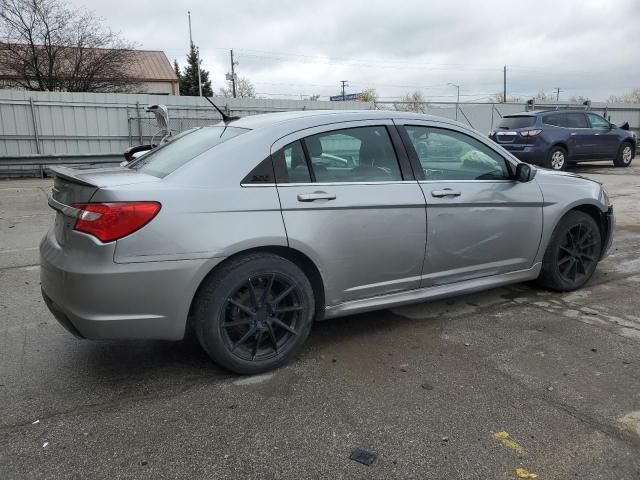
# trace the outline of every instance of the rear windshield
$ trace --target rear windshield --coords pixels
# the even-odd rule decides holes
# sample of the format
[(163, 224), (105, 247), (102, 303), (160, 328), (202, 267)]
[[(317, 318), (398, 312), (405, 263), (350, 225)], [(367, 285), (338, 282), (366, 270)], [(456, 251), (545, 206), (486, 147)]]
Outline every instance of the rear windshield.
[(499, 124), (498, 128), (507, 129), (515, 129), (533, 126), (535, 122), (535, 116), (511, 116), (509, 117), (504, 117)]
[(128, 165), (129, 168), (160, 177), (164, 177), (202, 153), (223, 142), (249, 130), (243, 128), (220, 126), (210, 126), (195, 129), (182, 133), (165, 144), (146, 154)]

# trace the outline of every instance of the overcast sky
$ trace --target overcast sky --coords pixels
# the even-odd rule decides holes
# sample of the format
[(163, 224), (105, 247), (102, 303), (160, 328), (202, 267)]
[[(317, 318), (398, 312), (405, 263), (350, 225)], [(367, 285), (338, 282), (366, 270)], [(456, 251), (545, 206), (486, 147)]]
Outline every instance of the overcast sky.
[(350, 81), (346, 92), (358, 92), (367, 87), (375, 87), (381, 97), (397, 98), (412, 90), (419, 90), (430, 100), (455, 101), (456, 89), (447, 83), (459, 84), (463, 100), (485, 99), (502, 90), (502, 66), (507, 65), (507, 94), (529, 97), (541, 90), (549, 93), (561, 87), (561, 100), (579, 94), (599, 101), (640, 87), (640, 0), (620, 0), (453, 1), (327, 0), (310, 2), (299, 0), (243, 1), (93, 0), (86, 2), (74, 0), (76, 4), (86, 6), (105, 19), (105, 23), (145, 49), (164, 50), (171, 62), (175, 57), (183, 66), (188, 48), (187, 10), (191, 11), (194, 43), (200, 47), (204, 68), (210, 71), (214, 89), (223, 86), (225, 73), (229, 70), (229, 49), (233, 48), (238, 61), (237, 72), (254, 83), (259, 94), (268, 98), (318, 94), (325, 96), (338, 94), (341, 79)]

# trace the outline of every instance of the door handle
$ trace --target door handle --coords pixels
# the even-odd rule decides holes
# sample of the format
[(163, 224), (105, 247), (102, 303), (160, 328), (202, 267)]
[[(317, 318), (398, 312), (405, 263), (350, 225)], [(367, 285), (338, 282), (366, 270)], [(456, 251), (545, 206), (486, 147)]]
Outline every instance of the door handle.
[(451, 196), (452, 197), (457, 197), (461, 195), (461, 192), (452, 190), (453, 189), (446, 188), (442, 190), (435, 190), (431, 192), (432, 197), (436, 197), (438, 198)]
[(328, 193), (321, 191), (316, 191), (316, 192), (304, 194), (299, 194), (297, 197), (298, 201), (303, 202), (312, 202), (318, 200), (335, 200), (337, 195)]

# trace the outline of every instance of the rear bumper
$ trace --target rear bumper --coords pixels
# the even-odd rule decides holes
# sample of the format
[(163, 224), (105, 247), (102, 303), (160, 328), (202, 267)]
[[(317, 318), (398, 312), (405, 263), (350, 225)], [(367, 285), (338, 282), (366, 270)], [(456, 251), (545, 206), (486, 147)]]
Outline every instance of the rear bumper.
[(104, 245), (97, 255), (71, 255), (58, 244), (51, 230), (40, 244), (41, 286), (45, 303), (56, 318), (65, 328), (78, 337), (92, 339), (149, 339), (180, 340), (184, 335), (188, 312), (193, 295), (210, 264), (207, 260), (186, 260), (119, 264), (113, 263), (113, 245)]

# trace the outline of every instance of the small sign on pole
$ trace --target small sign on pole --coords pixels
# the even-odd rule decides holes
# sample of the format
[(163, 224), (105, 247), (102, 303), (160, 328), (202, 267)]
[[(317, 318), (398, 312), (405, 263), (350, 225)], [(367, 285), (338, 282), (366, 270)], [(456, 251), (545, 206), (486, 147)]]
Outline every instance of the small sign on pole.
[(330, 96), (330, 101), (355, 101), (359, 100), (361, 93), (355, 93), (351, 94), (339, 95), (334, 96)]

